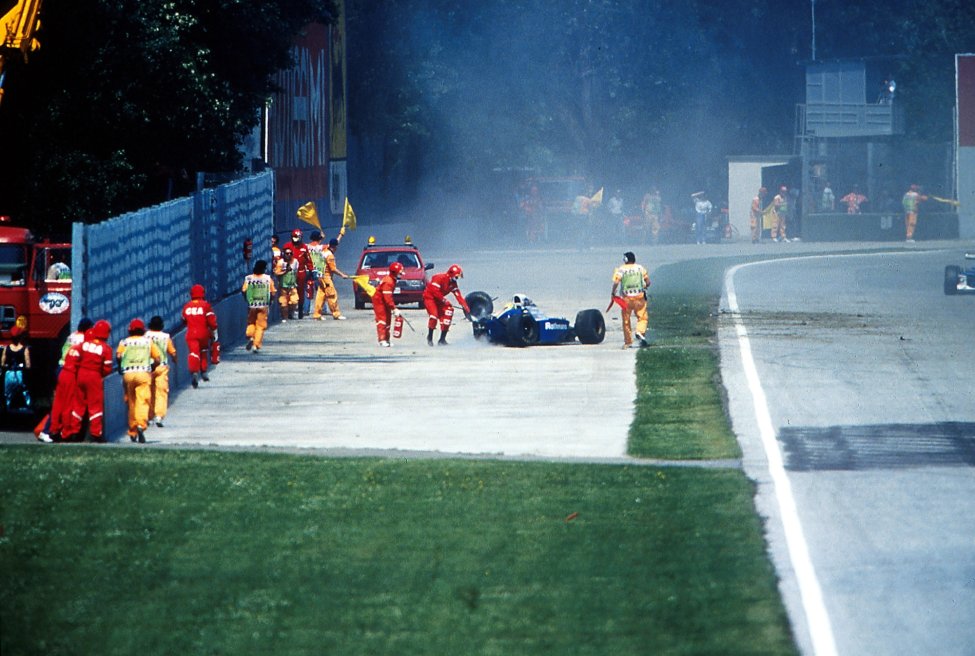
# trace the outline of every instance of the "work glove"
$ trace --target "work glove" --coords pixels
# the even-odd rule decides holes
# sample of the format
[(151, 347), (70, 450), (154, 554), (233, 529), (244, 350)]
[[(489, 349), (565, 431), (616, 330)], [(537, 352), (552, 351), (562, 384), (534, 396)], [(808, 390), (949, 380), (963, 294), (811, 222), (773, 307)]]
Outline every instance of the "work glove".
[(470, 312), (465, 310), (464, 313), (465, 320), (472, 321), (472, 317), (470, 313)]
[(393, 312), (393, 316), (396, 317), (400, 317), (401, 315), (401, 314), (400, 310), (396, 309), (394, 309)]
[(216, 342), (219, 341), (219, 337), (218, 330), (215, 329), (212, 333), (212, 341)]

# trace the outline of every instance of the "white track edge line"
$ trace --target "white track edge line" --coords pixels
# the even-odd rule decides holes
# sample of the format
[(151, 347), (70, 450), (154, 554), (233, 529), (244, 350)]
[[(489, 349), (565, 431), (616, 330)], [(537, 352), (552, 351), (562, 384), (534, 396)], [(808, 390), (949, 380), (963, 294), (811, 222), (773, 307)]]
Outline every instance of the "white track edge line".
[(725, 273), (725, 288), (729, 309), (732, 313), (744, 371), (753, 400), (757, 423), (781, 517), (790, 560), (795, 573), (814, 653), (818, 656), (835, 656), (837, 652), (831, 622), (825, 606), (821, 588), (810, 556), (789, 479), (786, 473), (767, 402), (753, 358), (749, 338), (741, 317), (734, 286), (733, 276), (740, 268), (760, 263), (751, 263), (733, 267)]

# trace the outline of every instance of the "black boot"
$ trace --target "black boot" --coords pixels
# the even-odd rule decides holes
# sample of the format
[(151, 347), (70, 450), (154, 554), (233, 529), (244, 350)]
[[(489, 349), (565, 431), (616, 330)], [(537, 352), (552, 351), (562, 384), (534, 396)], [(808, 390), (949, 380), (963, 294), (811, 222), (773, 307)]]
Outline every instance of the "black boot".
[(433, 346), (433, 341), (434, 329), (428, 329), (427, 342), (429, 346)]
[(446, 340), (446, 336), (447, 332), (446, 331), (442, 331), (440, 337), (438, 341), (438, 345), (448, 345), (448, 343)]

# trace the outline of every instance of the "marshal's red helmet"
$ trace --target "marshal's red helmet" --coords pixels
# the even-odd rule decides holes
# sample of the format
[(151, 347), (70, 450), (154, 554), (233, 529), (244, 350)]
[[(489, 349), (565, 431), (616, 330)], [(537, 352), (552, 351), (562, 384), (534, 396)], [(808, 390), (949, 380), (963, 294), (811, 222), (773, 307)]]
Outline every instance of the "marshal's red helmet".
[(462, 269), (459, 265), (453, 264), (448, 268), (447, 272), (449, 277), (454, 278), (462, 278), (464, 274)]
[(300, 240), (302, 236), (302, 231), (299, 229), (294, 229), (291, 234), (292, 241), (296, 239)]
[(90, 330), (88, 331), (91, 337), (103, 340), (108, 340), (111, 333), (111, 326), (109, 322), (105, 320), (97, 320)]
[(390, 274), (398, 278), (402, 274), (404, 270), (404, 266), (399, 262), (394, 262), (390, 264), (389, 269)]
[(205, 298), (205, 288), (200, 284), (194, 284), (191, 288), (190, 293), (191, 299), (201, 299)]
[(128, 330), (130, 333), (138, 331), (145, 332), (145, 325), (143, 321), (139, 318), (135, 318), (129, 323)]

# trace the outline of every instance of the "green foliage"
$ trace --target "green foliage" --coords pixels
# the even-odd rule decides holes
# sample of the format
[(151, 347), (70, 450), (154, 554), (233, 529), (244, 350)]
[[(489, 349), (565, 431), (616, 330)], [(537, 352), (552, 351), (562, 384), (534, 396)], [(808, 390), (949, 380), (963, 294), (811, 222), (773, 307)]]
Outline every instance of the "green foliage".
[[(550, 175), (582, 174), (614, 186), (655, 181), (683, 196), (696, 188), (717, 188), (724, 179), (726, 156), (793, 151), (795, 106), (804, 100), (803, 63), (811, 58), (812, 20), (809, 0), (730, 2), (699, 0), (684, 3), (632, 0), (498, 0), (488, 3), (461, 3), (454, 0), (404, 0), (393, 3), (356, 3), (351, 6), (350, 63), (352, 128), (359, 136), (382, 139), (386, 178), (400, 168), (437, 178), (441, 189), (475, 190), (491, 183), (478, 176), (495, 168), (533, 168)], [(957, 0), (875, 0), (857, 3), (816, 3), (817, 58), (889, 58), (908, 114), (906, 124), (913, 138), (943, 142), (951, 137), (953, 94), (953, 53), (975, 50), (975, 5)]]
[(8, 447), (0, 451), (0, 614), (4, 619), (0, 645), (5, 656), (28, 654), (542, 654), (795, 654), (772, 568), (766, 559), (762, 528), (752, 509), (753, 486), (740, 471), (481, 461), (358, 460), (193, 451)]
[(239, 142), (257, 123), (259, 109), (272, 90), (271, 74), (288, 64), (292, 39), (305, 24), (314, 20), (329, 20), (333, 9), (330, 0), (270, 0), (257, 3), (240, 0), (77, 0), (44, 3), (40, 50), (16, 71), (16, 80), (0, 109), (4, 156), (0, 181), (0, 212), (8, 213), (44, 232), (66, 232), (70, 221), (94, 221), (167, 198), (167, 184), (174, 179), (183, 193), (194, 186), (190, 179), (196, 171), (234, 171), (240, 166)]

